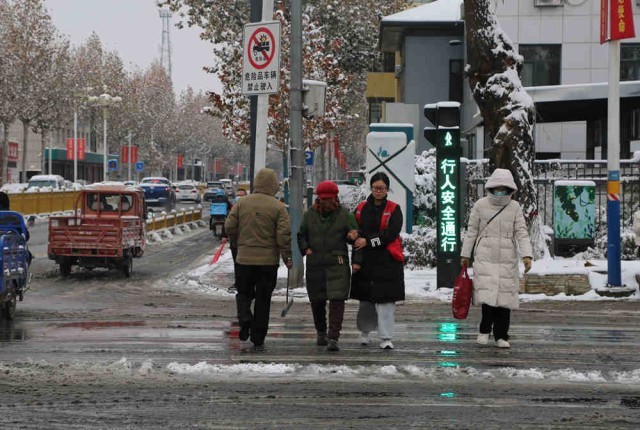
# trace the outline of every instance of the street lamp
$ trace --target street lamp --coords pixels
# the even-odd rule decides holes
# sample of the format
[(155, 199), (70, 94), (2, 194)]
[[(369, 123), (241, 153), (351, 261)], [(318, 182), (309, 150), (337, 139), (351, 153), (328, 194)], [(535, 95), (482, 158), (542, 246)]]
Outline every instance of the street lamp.
[(108, 108), (119, 104), (122, 100), (122, 98), (118, 96), (112, 96), (106, 92), (106, 87), (105, 92), (99, 96), (93, 96), (89, 97), (89, 101), (92, 105), (102, 107), (103, 109), (103, 129), (104, 127), (103, 136), (103, 181), (107, 181), (107, 173), (108, 169), (107, 162), (108, 153), (107, 146), (107, 130)]

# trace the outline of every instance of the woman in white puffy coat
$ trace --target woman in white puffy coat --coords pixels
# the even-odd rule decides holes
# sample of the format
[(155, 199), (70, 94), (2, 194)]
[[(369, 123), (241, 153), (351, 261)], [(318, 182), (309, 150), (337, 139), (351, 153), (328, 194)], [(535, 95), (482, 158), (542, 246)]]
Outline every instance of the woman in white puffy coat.
[(509, 339), (510, 311), (519, 307), (519, 252), (525, 266), (525, 271), (529, 271), (532, 263), (532, 250), (523, 214), (519, 203), (512, 200), (512, 195), (517, 189), (511, 171), (504, 169), (495, 169), (485, 185), (488, 195), (475, 203), (471, 211), (468, 226), (461, 253), (461, 264), (467, 267), (475, 244), (473, 267), (474, 278), (473, 303), (482, 306), (482, 318), (477, 339), (477, 344), (486, 345), (492, 331), (498, 348), (510, 348)]

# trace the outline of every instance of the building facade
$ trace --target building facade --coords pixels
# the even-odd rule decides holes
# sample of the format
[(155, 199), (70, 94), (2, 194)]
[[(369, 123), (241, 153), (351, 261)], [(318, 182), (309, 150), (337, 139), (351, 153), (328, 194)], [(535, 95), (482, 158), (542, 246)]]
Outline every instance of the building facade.
[[(523, 84), (536, 104), (537, 122), (534, 130), (536, 159), (560, 158), (581, 160), (606, 158), (608, 57), (607, 45), (600, 45), (600, 0), (518, 0), (495, 3), (498, 22), (525, 60), (521, 77)], [(380, 120), (385, 121), (386, 105), (392, 103), (414, 104), (419, 111), (417, 129), (430, 125), (421, 112), (424, 104), (448, 100), (462, 102), (461, 125), (464, 155), (471, 158), (486, 158), (491, 145), (463, 74), (466, 57), (464, 23), (462, 0), (437, 0), (381, 19), (380, 48), (387, 55), (393, 53), (395, 60), (393, 70), (386, 73), (384, 78), (393, 80), (393, 84), (385, 84), (384, 88), (394, 88), (394, 98), (377, 97), (376, 87), (371, 84), (367, 94), (372, 111), (381, 111)], [(640, 38), (621, 41), (621, 159), (630, 158), (634, 151), (640, 150)], [(636, 34), (640, 34), (640, 6), (634, 0), (633, 9)], [(431, 147), (420, 131), (417, 143), (418, 152)]]

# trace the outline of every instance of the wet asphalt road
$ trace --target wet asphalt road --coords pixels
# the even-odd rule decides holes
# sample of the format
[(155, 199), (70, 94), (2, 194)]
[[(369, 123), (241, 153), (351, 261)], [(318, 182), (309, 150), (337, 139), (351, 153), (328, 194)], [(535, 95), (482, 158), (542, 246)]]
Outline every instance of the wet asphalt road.
[[(21, 429), (306, 428), (448, 428), (565, 429), (640, 428), (640, 311), (638, 302), (529, 302), (513, 315), (512, 350), (474, 345), (479, 311), (473, 308), (468, 320), (454, 321), (447, 303), (409, 301), (397, 307), (396, 350), (386, 351), (356, 344), (355, 301), (347, 305), (340, 353), (330, 353), (316, 345), (309, 306), (298, 298), (287, 317), (281, 319), (282, 285), (276, 291), (266, 353), (246, 353), (247, 342), (238, 341), (233, 295), (204, 295), (187, 287), (188, 278), (181, 275), (209, 259), (216, 245), (204, 227), (162, 244), (149, 246), (146, 256), (134, 262), (134, 276), (128, 281), (115, 271), (76, 271), (67, 279), (59, 278), (55, 265), (39, 257), (35, 262), (33, 288), (18, 308), (18, 320), (0, 327), (0, 411), (3, 429)], [(231, 282), (230, 276), (203, 274), (201, 282), (226, 288)]]

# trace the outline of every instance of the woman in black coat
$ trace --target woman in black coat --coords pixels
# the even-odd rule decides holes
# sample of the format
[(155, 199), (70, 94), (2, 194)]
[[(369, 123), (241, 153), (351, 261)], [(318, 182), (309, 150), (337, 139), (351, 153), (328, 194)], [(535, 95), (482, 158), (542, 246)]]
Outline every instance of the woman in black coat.
[(393, 202), (387, 200), (389, 185), (389, 178), (384, 172), (378, 172), (372, 176), (370, 183), (372, 192), (366, 201), (359, 204), (355, 214), (359, 227), (359, 236), (353, 246), (357, 251), (354, 256), (352, 284), (350, 297), (360, 301), (357, 319), (357, 327), (361, 332), (359, 342), (364, 345), (369, 344), (369, 332), (377, 329), (381, 340), (380, 347), (384, 349), (393, 349), (392, 339), (395, 331), (395, 302), (405, 299), (402, 247), (400, 237), (403, 221), (403, 216), (400, 206)]

